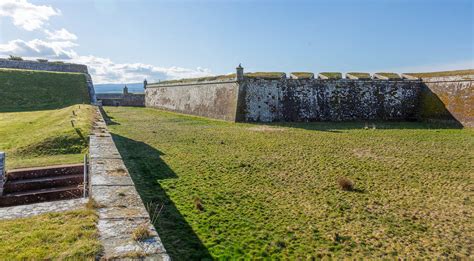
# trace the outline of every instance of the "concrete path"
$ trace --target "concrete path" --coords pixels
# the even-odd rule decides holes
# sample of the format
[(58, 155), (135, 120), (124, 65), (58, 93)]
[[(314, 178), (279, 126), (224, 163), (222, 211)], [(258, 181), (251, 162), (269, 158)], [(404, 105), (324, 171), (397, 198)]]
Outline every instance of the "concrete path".
[(37, 203), (33, 204), (7, 207), (0, 208), (0, 220), (20, 218), (33, 216), (48, 213), (56, 212), (60, 212), (79, 209), (83, 207), (88, 200), (80, 197), (79, 199), (75, 199), (55, 201)]

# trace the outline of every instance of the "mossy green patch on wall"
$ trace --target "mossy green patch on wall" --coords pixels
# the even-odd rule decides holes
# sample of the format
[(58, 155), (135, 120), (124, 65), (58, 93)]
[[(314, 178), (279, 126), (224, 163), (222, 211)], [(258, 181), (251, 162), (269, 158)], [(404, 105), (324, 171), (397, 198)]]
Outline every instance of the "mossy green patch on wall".
[(0, 69), (0, 112), (4, 112), (38, 110), (52, 109), (61, 108), (76, 104), (89, 104), (91, 100), (89, 96), (89, 92), (86, 80), (86, 75), (81, 73), (75, 73), (53, 72), (24, 70), (12, 69)]

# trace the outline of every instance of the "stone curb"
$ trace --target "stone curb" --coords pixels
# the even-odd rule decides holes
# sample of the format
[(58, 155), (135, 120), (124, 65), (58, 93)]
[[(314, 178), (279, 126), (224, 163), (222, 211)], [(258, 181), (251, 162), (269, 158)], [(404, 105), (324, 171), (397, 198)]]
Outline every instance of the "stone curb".
[[(135, 188), (134, 184), (107, 128), (104, 120), (98, 108), (99, 119), (95, 124), (93, 133), (90, 137), (89, 156), (90, 154), (90, 194), (97, 204), (97, 210), (99, 217), (98, 227), (99, 233), (99, 237), (104, 249), (101, 259), (135, 259), (158, 260), (171, 260), (166, 251), (157, 232), (151, 223), (149, 215), (140, 197)], [(132, 237), (135, 230), (139, 227), (147, 227), (149, 237), (143, 240), (134, 240)]]

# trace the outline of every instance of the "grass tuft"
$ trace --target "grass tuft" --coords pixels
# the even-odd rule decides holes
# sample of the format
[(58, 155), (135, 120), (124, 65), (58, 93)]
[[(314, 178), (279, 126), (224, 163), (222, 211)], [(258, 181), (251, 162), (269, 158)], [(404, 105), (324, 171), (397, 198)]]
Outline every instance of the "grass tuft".
[(205, 210), (201, 199), (199, 197), (195, 197), (194, 200), (194, 205), (197, 210), (201, 212)]
[(146, 223), (142, 224), (141, 224), (136, 228), (135, 228), (132, 234), (132, 239), (136, 241), (142, 241), (148, 239), (151, 235), (150, 230), (149, 232), (148, 224)]
[(354, 183), (349, 179), (345, 177), (339, 177), (337, 181), (339, 188), (344, 191), (353, 191), (354, 189)]

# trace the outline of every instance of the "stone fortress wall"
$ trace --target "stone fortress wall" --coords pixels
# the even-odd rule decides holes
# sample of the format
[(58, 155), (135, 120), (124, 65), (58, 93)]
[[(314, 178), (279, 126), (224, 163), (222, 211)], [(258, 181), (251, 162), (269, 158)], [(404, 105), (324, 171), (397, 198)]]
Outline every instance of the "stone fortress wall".
[(283, 74), (281, 78), (249, 77), (243, 74), (243, 68), (238, 69), (235, 79), (170, 83), (164, 82), (147, 85), (145, 92), (146, 106), (196, 115), (232, 121), (262, 122), (285, 121), (315, 121), (374, 120), (380, 119), (397, 120), (403, 120), (415, 118), (415, 110), (418, 102), (420, 86), (420, 81), (403, 79), (397, 81), (373, 79), (322, 79), (306, 78), (302, 79), (288, 78)]
[(420, 118), (435, 120), (454, 120), (464, 127), (474, 127), (474, 74), (471, 75), (436, 77), (422, 77), (422, 85), (419, 108), (420, 114)]
[(97, 98), (97, 99), (101, 105), (106, 106), (121, 106), (140, 107), (144, 107), (145, 105), (145, 94), (139, 93), (129, 93), (124, 87), (124, 89), (123, 93), (100, 93), (96, 94)]
[(163, 109), (182, 113), (232, 121), (236, 121), (237, 104), (237, 100), (239, 92), (239, 83), (234, 80), (226, 81), (199, 82), (193, 83), (155, 84), (147, 85), (145, 91), (145, 106)]
[(231, 77), (211, 79), (191, 79), (183, 81), (172, 81), (148, 84), (145, 93), (145, 102), (146, 106), (189, 114), (232, 121), (253, 122), (298, 121), (336, 121), (359, 120), (413, 120), (417, 119), (452, 120), (457, 121), (464, 126), (474, 127), (473, 109), (474, 105), (473, 76), (425, 78), (417, 78), (403, 74), (398, 78), (391, 79), (375, 74), (371, 77), (362, 79), (350, 75), (346, 78), (332, 79), (321, 76), (316, 79), (314, 77), (300, 78), (292, 76), (288, 78), (284, 74), (279, 78), (254, 77), (243, 74), (243, 68), (237, 68), (237, 74)]
[(18, 69), (29, 70), (51, 71), (58, 72), (62, 72), (81, 73), (85, 74), (89, 92), (92, 104), (96, 102), (96, 97), (93, 84), (92, 79), (89, 73), (86, 65), (78, 64), (67, 63), (57, 62), (43, 62), (27, 60), (16, 60), (4, 59), (0, 58), (0, 68)]

